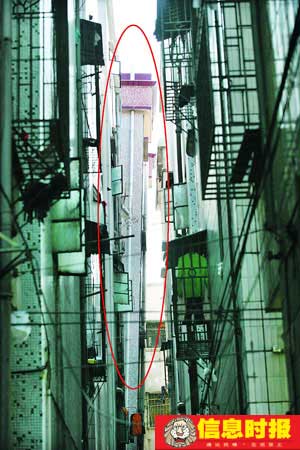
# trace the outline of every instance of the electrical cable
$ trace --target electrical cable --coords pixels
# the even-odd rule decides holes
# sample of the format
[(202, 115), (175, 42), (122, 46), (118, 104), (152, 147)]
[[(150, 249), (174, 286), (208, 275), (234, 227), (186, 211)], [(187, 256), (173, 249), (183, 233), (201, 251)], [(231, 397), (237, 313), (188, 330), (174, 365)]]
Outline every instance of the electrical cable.
[(65, 417), (61, 410), (59, 405), (56, 400), (55, 397), (51, 391), (50, 392), (50, 396), (57, 412), (70, 438), (75, 449), (79, 450), (79, 448), (76, 443), (68, 426), (65, 420)]
[[(83, 323), (80, 321), (69, 321), (61, 322), (63, 321), (58, 321), (56, 322), (52, 321), (50, 322), (41, 322), (19, 323), (18, 321), (18, 326), (44, 326), (71, 325), (80, 325)], [(254, 318), (241, 318), (240, 321), (251, 322), (251, 321), (256, 322), (262, 319)], [(271, 318), (263, 319), (264, 321), (277, 321), (282, 319), (278, 318), (274, 317), (275, 318)], [(137, 320), (126, 320), (126, 322), (133, 324), (138, 324), (141, 322)], [(90, 325), (96, 323), (91, 320), (92, 321), (87, 321), (83, 322), (87, 325)], [(108, 324), (116, 324), (119, 322), (115, 320), (113, 320), (109, 321), (108, 319)], [(168, 324), (168, 323), (172, 324), (173, 322), (171, 319), (169, 320), (163, 320), (163, 323)], [(101, 332), (100, 326), (99, 329), (96, 324), (94, 328), (90, 328), (90, 330), (98, 330)], [(99, 321), (99, 325), (102, 325), (102, 322)], [(230, 322), (229, 318), (226, 322)], [(29, 313), (30, 315), (30, 311), (25, 311)]]
[[(219, 242), (219, 239), (211, 239), (209, 240), (197, 241), (197, 245), (202, 244), (211, 244), (217, 242)], [(143, 253), (141, 252), (134, 252), (136, 253), (122, 255), (122, 259), (123, 259), (135, 256), (139, 256)], [(257, 229), (259, 230), (251, 231), (249, 235), (268, 231), (265, 229)], [(49, 270), (53, 267), (51, 266), (46, 266), (38, 269), (40, 272)], [(211, 273), (217, 273), (218, 269), (218, 263), (215, 267), (215, 271), (213, 270), (213, 266), (209, 266), (210, 272)], [(22, 271), (18, 271), (18, 273), (23, 274), (27, 273), (31, 271), (31, 269), (27, 270), (29, 271), (24, 270)], [(231, 238), (235, 239), (240, 237), (242, 235), (235, 235)], [(67, 264), (71, 267), (75, 267), (79, 264)], [(223, 240), (225, 241), (230, 239), (229, 237), (225, 237)], [(34, 251), (39, 251), (39, 249), (38, 248), (31, 250)], [(114, 254), (109, 255), (113, 257)]]
[[(93, 403), (97, 400), (96, 399), (100, 393), (101, 390), (103, 386), (104, 382), (98, 382), (98, 387), (97, 385), (96, 391), (93, 397), (92, 401)], [(91, 427), (93, 424), (93, 417), (90, 417), (90, 420), (88, 421), (87, 434), (88, 437), (90, 432)], [(90, 414), (91, 408), (89, 405), (88, 411), (88, 415)]]
[[(48, 311), (50, 312), (46, 312), (43, 314), (59, 315), (70, 314), (75, 315), (79, 315), (79, 314), (83, 315), (90, 314), (86, 312), (74, 311)], [(220, 310), (218, 309), (213, 309), (208, 312), (210, 312), (214, 314), (220, 314)], [(244, 310), (246, 311), (261, 311), (261, 308), (255, 308), (257, 307), (248, 309)], [(28, 313), (33, 314), (39, 314), (41, 313), (37, 311), (27, 310)], [(153, 319), (148, 319), (147, 322), (158, 322), (157, 320)], [(279, 312), (267, 312), (268, 316), (273, 314), (277, 314)], [(251, 301), (255, 302), (260, 302), (263, 300), (259, 299), (256, 299)], [(94, 310), (96, 314), (101, 314), (101, 310)], [(159, 310), (151, 310), (151, 313), (159, 313)], [(235, 309), (229, 309), (229, 313), (233, 313)], [(114, 310), (113, 312), (108, 312), (108, 314), (115, 314)], [(168, 319), (164, 320), (167, 321), (171, 321)], [(244, 311), (242, 308), (241, 311)], [(99, 293), (96, 294), (99, 295)], [(244, 319), (247, 320), (249, 319)]]
[(39, 373), (47, 369), (48, 369), (48, 364), (46, 364), (43, 366), (30, 369), (23, 369), (11, 371), (11, 374), (14, 375), (20, 375), (18, 374), (24, 375), (36, 373)]

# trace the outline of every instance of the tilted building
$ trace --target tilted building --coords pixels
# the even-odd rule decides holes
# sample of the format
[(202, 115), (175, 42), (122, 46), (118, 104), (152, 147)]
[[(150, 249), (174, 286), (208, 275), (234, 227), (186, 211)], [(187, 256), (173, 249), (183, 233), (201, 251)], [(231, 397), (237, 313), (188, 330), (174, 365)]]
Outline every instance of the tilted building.
[[(128, 292), (117, 293), (119, 259), (118, 244), (121, 240), (115, 225), (118, 212), (114, 198), (121, 194), (119, 172), (114, 166), (114, 156), (118, 149), (118, 131), (120, 124), (120, 74), (115, 70), (108, 89), (105, 123), (102, 134), (101, 165), (98, 164), (101, 114), (109, 65), (115, 43), (113, 2), (101, 1), (88, 4), (78, 1), (20, 1), (4, 2), (0, 9), (1, 23), (5, 24), (1, 36), (1, 54), (5, 63), (6, 76), (1, 76), (1, 101), (6, 106), (3, 110), (4, 126), (1, 130), (1, 218), (1, 254), (1, 281), (7, 301), (1, 303), (1, 445), (6, 448), (112, 448), (122, 448), (128, 440), (128, 419), (124, 412), (124, 401), (119, 392), (116, 371), (111, 357), (100, 294), (104, 294), (109, 329), (113, 350), (117, 353), (117, 306), (130, 298)], [(98, 203), (101, 244), (100, 253), (103, 278), (101, 285), (98, 256)], [(100, 190), (98, 184), (98, 169), (100, 173)]]
[[(153, 109), (155, 102), (155, 88), (156, 82), (152, 80), (151, 74), (145, 73), (122, 73), (121, 78), (122, 113), (120, 133), (120, 151), (119, 160), (123, 168), (123, 184), (124, 190), (121, 198), (120, 217), (120, 227), (123, 235), (130, 237), (124, 241), (124, 268), (128, 271), (131, 282), (132, 311), (122, 318), (123, 333), (124, 373), (126, 382), (132, 387), (136, 387), (143, 380), (145, 373), (144, 355), (145, 343), (145, 303), (146, 283), (145, 272), (146, 268), (145, 261), (145, 256), (147, 244), (146, 217), (147, 211), (146, 196), (149, 147), (152, 138), (153, 116)], [(136, 390), (126, 389), (125, 397), (129, 415), (136, 413), (144, 413), (144, 386)], [(127, 449), (143, 449), (143, 436), (132, 437)]]

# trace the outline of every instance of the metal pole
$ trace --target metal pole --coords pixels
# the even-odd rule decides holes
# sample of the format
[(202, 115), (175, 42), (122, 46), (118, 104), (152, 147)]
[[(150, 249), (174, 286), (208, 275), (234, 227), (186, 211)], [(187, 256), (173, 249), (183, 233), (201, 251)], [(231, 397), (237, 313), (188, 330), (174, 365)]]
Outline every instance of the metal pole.
[[(175, 101), (175, 103), (176, 113), (175, 111), (176, 133), (176, 138), (177, 158), (177, 167), (178, 179), (178, 183), (183, 183), (183, 174), (182, 159), (182, 155), (181, 134), (181, 121), (179, 112), (178, 99), (178, 95)], [(179, 91), (177, 88), (178, 83), (177, 82), (175, 92)], [(180, 78), (180, 73), (178, 76), (179, 80)]]
[[(11, 212), (10, 208), (11, 194), (11, 131), (12, 111), (11, 104), (12, 100), (11, 89), (11, 0), (3, 0), (0, 4), (0, 58), (1, 62), (0, 67), (0, 169), (1, 173), (0, 210), (0, 230), (6, 237), (10, 238), (11, 234)], [(11, 448), (10, 435), (10, 323), (11, 301), (11, 277), (9, 272), (0, 279), (0, 368), (1, 372), (0, 393), (0, 442), (1, 448), (7, 449)], [(5, 268), (10, 261), (10, 253), (1, 253), (0, 266), (1, 269)], [(0, 248), (4, 248), (7, 244), (5, 240), (0, 239)]]
[(196, 360), (192, 360), (189, 362), (189, 366), (188, 373), (189, 371), (190, 389), (191, 410), (191, 414), (198, 414), (199, 412), (199, 394), (198, 389), (197, 368), (197, 362)]
[[(232, 216), (232, 208), (229, 196), (228, 154), (228, 150), (225, 140), (223, 144), (224, 148), (225, 176), (226, 184), (226, 204), (229, 240), (229, 251), (231, 279), (231, 293), (230, 293), (232, 300), (234, 312), (234, 336), (236, 360), (237, 386), (238, 399), (239, 403), (239, 413), (244, 414), (245, 403), (244, 376), (243, 369), (242, 346), (242, 330), (240, 324), (240, 314), (238, 306), (237, 289), (237, 280), (236, 271), (234, 265), (233, 233)], [(221, 45), (219, 33), (219, 24), (217, 12), (215, 11), (216, 34), (217, 40), (218, 62), (219, 72), (221, 76), (224, 76), (221, 62), (222, 60), (222, 56), (220, 50)], [(220, 100), (221, 102), (221, 111), (223, 135), (226, 135), (225, 125), (226, 121), (224, 109), (224, 104), (223, 93), (221, 92)], [(242, 269), (240, 265), (239, 270)]]

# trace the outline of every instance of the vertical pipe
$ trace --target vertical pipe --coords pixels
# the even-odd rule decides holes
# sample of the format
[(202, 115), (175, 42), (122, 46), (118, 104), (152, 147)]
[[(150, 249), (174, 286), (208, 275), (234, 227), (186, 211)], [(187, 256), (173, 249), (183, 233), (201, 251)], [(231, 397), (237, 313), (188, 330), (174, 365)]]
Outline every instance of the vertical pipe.
[[(140, 314), (138, 319), (139, 321), (138, 327), (139, 331), (139, 335), (138, 340), (139, 344), (138, 361), (138, 371), (139, 373), (138, 380), (142, 380), (145, 374), (144, 362), (145, 364), (144, 358), (145, 354), (144, 349), (144, 340), (142, 343), (140, 339), (144, 339), (144, 333), (141, 333), (144, 326), (145, 318), (145, 301), (146, 283), (145, 260), (145, 250), (141, 248), (141, 253), (140, 284), (140, 295), (139, 304)], [(141, 230), (146, 233), (146, 202), (147, 198), (146, 194), (147, 190), (147, 177), (145, 173), (145, 166), (143, 161), (142, 166), (142, 185), (143, 193), (141, 197)], [(145, 383), (137, 392), (137, 409), (142, 413), (144, 419), (145, 405), (144, 401), (145, 393)], [(144, 446), (144, 434), (137, 441), (137, 445), (139, 450), (143, 450)]]
[[(114, 365), (110, 357), (107, 361), (107, 409), (111, 417), (107, 419), (106, 423), (109, 429), (108, 439), (108, 448), (112, 450), (117, 450), (116, 443), (116, 420), (115, 422), (116, 414), (116, 374)], [(114, 321), (114, 309), (113, 286), (113, 268), (112, 255), (105, 255), (105, 271), (104, 275), (105, 297), (106, 311), (113, 351), (116, 355), (116, 327)], [(113, 209), (109, 208), (108, 213), (109, 217), (108, 220), (109, 234), (113, 236)], [(107, 165), (105, 163), (103, 171), (107, 170)], [(111, 180), (108, 181), (111, 185)], [(103, 423), (101, 426), (104, 429)], [(111, 196), (109, 198), (111, 201)], [(108, 356), (109, 358), (109, 351)], [(96, 432), (97, 434), (97, 427)]]
[[(129, 202), (128, 209), (131, 218), (132, 216), (132, 205), (133, 195), (134, 173), (134, 145), (135, 123), (135, 113), (133, 109), (130, 113), (130, 125), (129, 123), (130, 131), (130, 156), (129, 165), (130, 163), (129, 172)], [(131, 325), (129, 320), (126, 325), (126, 354), (125, 361), (130, 363), (131, 357), (130, 355), (131, 351), (131, 344), (130, 340), (131, 334)], [(129, 239), (128, 246), (128, 268), (129, 274), (133, 275), (132, 270), (132, 239)], [(126, 367), (124, 364), (124, 368), (125, 376), (128, 383), (132, 382), (129, 380), (130, 364)], [(132, 392), (127, 389), (126, 392), (126, 402), (129, 407), (129, 399), (132, 394)], [(132, 223), (129, 219), (129, 234), (132, 234)], [(135, 306), (133, 302), (133, 311), (135, 311)]]
[[(172, 348), (172, 353), (173, 365), (172, 370), (174, 382), (174, 394), (175, 408), (176, 408), (177, 403), (180, 401), (179, 382), (179, 373), (178, 362), (176, 358), (176, 349)], [(174, 346), (174, 342), (173, 340), (173, 344)], [(174, 411), (173, 413), (175, 413), (175, 410)], [(176, 341), (175, 344), (176, 346)]]
[[(99, 66), (95, 66), (94, 71), (95, 69), (95, 82), (96, 102), (96, 123), (99, 124), (100, 122), (100, 110), (101, 112), (100, 103), (100, 98), (99, 79)], [(98, 126), (96, 127), (97, 137), (97, 143), (99, 143), (100, 139), (100, 127)]]
[[(94, 432), (95, 438), (95, 444), (93, 448), (93, 450), (99, 450), (101, 447), (101, 434), (102, 428), (100, 424), (100, 415), (96, 411), (94, 416), (95, 418), (95, 423), (94, 428), (95, 428)], [(101, 407), (100, 401), (100, 395), (98, 395), (94, 402), (94, 404), (97, 409), (97, 411), (99, 411)]]
[(192, 359), (189, 363), (189, 372), (190, 390), (191, 412), (194, 415), (199, 413), (199, 401), (198, 382), (197, 365), (197, 361)]
[[(107, 426), (109, 427), (108, 442), (108, 448), (112, 450), (116, 450), (116, 403), (116, 373), (114, 365), (111, 358), (107, 363), (107, 390), (108, 410), (111, 415), (111, 419), (108, 419)], [(114, 321), (114, 309), (113, 286), (113, 260), (112, 255), (105, 255), (104, 265), (105, 265), (104, 277), (105, 295), (105, 301), (110, 334), (113, 351), (116, 355), (116, 327)], [(111, 185), (111, 167), (110, 132), (108, 130), (104, 141), (103, 148), (110, 149), (107, 151), (102, 151), (101, 163), (103, 164), (103, 174), (107, 174), (103, 178), (103, 183), (102, 185), (103, 191), (107, 195), (106, 199), (109, 206), (113, 204), (112, 193), (108, 189)], [(114, 220), (113, 207), (107, 209), (107, 225), (110, 237), (114, 235)], [(111, 129), (111, 123), (108, 114), (106, 114), (106, 121), (105, 125), (107, 130)]]
[(183, 177), (182, 158), (181, 137), (181, 132), (179, 127), (177, 126), (176, 130), (177, 156), (177, 161), (178, 179), (178, 183), (182, 183), (183, 181)]
[[(80, 284), (80, 320), (81, 342), (81, 354), (82, 368), (81, 372), (82, 386), (85, 391), (88, 383), (88, 370), (86, 366), (87, 362), (87, 349), (86, 328), (85, 319), (86, 315), (85, 302), (85, 295), (84, 282), (81, 277)], [(88, 417), (87, 402), (82, 394), (82, 409), (81, 407), (82, 415), (82, 450), (88, 450)]]
[[(234, 336), (236, 360), (237, 382), (237, 386), (239, 406), (239, 413), (244, 414), (245, 397), (244, 392), (243, 360), (241, 350), (242, 352), (242, 341), (241, 330), (237, 297), (237, 281), (234, 268), (234, 261), (233, 242), (232, 238), (233, 234), (232, 215), (232, 211), (231, 202), (229, 196), (229, 184), (227, 147), (227, 143), (224, 138), (223, 146), (224, 150), (225, 175), (226, 183), (226, 204), (229, 241), (228, 239), (229, 248), (231, 279), (231, 295), (233, 303), (234, 315)], [(223, 73), (221, 49), (221, 42), (219, 34), (220, 25), (219, 24), (217, 11), (215, 11), (216, 37), (217, 42), (218, 62), (219, 75), (222, 79), (224, 75)], [(221, 108), (222, 126), (223, 136), (226, 137), (226, 126), (225, 128), (226, 119), (223, 95), (222, 91), (220, 95)]]
[[(178, 183), (182, 183), (183, 181), (183, 176), (182, 159), (182, 155), (181, 134), (181, 122), (178, 103), (178, 96), (175, 101), (175, 106), (176, 110), (175, 114), (176, 120), (176, 137), (177, 159), (177, 167), (178, 179)], [(178, 79), (182, 78), (181, 77), (180, 73), (181, 73), (179, 68), (178, 73)], [(177, 87), (179, 83), (176, 83), (176, 88), (175, 92), (177, 92)]]
[[(172, 338), (172, 345), (170, 351), (171, 359), (173, 363), (172, 368), (172, 377), (174, 384), (174, 393), (173, 398), (172, 413), (176, 413), (176, 406), (180, 400), (179, 389), (179, 373), (178, 362), (176, 358), (177, 347), (175, 331), (174, 310), (170, 307), (169, 317), (171, 326), (171, 334), (170, 338)], [(172, 273), (172, 280), (170, 275), (167, 280), (168, 285), (167, 290), (169, 293), (172, 289), (172, 284), (174, 279), (173, 276), (173, 271)]]
[[(11, 138), (12, 104), (11, 65), (11, 0), (2, 0), (0, 7), (0, 44), (1, 54), (0, 77), (0, 164), (1, 170), (0, 215), (0, 231), (10, 238), (11, 232), (11, 215), (10, 204), (12, 192), (11, 191), (12, 172), (11, 161)], [(11, 448), (10, 435), (10, 323), (11, 301), (11, 279), (10, 274), (7, 274), (0, 279), (0, 368), (1, 372), (0, 395), (0, 438), (1, 448), (7, 449)], [(2, 253), (0, 263), (0, 269), (4, 268), (10, 261), (9, 253)], [(0, 240), (0, 248), (8, 245), (1, 238)]]
[(163, 356), (164, 372), (164, 380), (166, 389), (168, 388), (167, 383), (167, 374), (166, 365), (165, 350), (163, 350)]
[[(87, 341), (86, 318), (86, 314), (85, 285), (83, 277), (80, 277), (79, 284), (80, 282), (80, 322), (81, 344), (81, 359), (82, 363), (81, 378), (82, 387), (86, 391), (88, 380), (88, 370), (86, 366), (87, 358)], [(83, 155), (82, 140), (83, 142), (83, 129), (81, 103), (82, 88), (81, 73), (81, 52), (80, 39), (75, 40), (76, 79), (76, 85), (77, 121), (78, 124), (77, 129), (78, 156), (82, 158), (87, 155)], [(89, 445), (88, 440), (88, 429), (89, 425), (88, 418), (88, 405), (83, 394), (81, 398), (82, 404), (81, 408), (82, 416), (82, 450), (87, 450)], [(80, 4), (79, 0), (75, 0), (75, 26), (80, 30)], [(80, 185), (83, 186), (83, 175), (81, 169), (80, 178)], [(85, 212), (88, 206), (86, 201), (85, 208)]]

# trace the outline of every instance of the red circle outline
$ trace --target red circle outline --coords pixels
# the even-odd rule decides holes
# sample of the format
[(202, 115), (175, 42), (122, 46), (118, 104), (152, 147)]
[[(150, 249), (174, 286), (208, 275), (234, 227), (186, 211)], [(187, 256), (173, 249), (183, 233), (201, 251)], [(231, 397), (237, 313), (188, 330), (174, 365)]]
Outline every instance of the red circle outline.
[[(114, 49), (111, 60), (105, 88), (100, 123), (100, 127), (98, 153), (97, 200), (97, 231), (98, 257), (100, 280), (100, 292), (101, 302), (103, 310), (103, 314), (109, 347), (110, 351), (117, 374), (124, 386), (131, 390), (138, 390), (143, 386), (149, 374), (153, 364), (159, 340), (165, 301), (167, 281), (168, 263), (169, 238), (170, 226), (170, 198), (169, 175), (168, 144), (165, 112), (162, 89), (156, 61), (152, 47), (147, 36), (141, 27), (135, 24), (129, 24), (122, 32)], [(152, 57), (159, 89), (161, 107), (162, 111), (166, 152), (167, 186), (167, 196), (168, 200), (167, 215), (166, 263), (165, 266), (166, 270), (164, 280), (162, 305), (161, 309), (159, 322), (155, 345), (149, 365), (145, 374), (141, 381), (135, 386), (128, 385), (120, 372), (113, 349), (107, 319), (103, 286), (103, 279), (101, 253), (100, 218), (100, 173), (101, 161), (102, 139), (104, 120), (106, 102), (110, 78), (113, 64), (118, 47), (122, 38), (129, 28), (137, 28), (142, 34), (146, 41)]]

